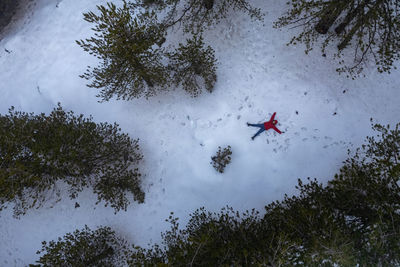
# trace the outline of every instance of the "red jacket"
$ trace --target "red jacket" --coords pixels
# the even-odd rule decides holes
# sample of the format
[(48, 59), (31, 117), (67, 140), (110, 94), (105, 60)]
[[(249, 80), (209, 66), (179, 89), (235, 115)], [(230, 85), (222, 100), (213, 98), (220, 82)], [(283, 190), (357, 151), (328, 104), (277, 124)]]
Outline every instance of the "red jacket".
[(272, 128), (273, 129), (280, 134), (281, 134), (281, 132), (273, 123), (276, 113), (277, 112), (274, 112), (269, 121), (264, 123), (264, 126), (265, 130), (268, 130)]

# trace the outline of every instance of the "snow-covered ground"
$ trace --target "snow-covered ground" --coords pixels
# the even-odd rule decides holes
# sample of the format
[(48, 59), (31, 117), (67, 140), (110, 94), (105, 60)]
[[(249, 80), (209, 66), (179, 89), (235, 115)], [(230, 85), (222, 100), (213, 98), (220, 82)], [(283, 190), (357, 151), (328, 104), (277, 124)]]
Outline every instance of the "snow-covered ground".
[[(12, 218), (12, 209), (0, 212), (0, 266), (25, 266), (39, 258), (35, 253), (43, 240), (52, 240), (87, 224), (91, 228), (102, 225), (110, 226), (130, 241), (143, 246), (150, 242), (160, 242), (160, 233), (169, 227), (164, 220), (172, 210), (184, 224), (189, 213), (202, 206), (215, 211), (227, 205), (240, 210), (255, 208), (261, 210), (270, 201), (281, 199), (285, 193), (292, 195), (298, 178), (317, 177), (321, 182), (332, 178), (347, 155), (347, 149), (358, 147), (371, 132), (369, 118), (372, 117), (384, 124), (398, 122), (400, 112), (399, 71), (395, 71), (390, 75), (378, 74), (373, 67), (366, 71), (367, 77), (351, 80), (335, 72), (337, 65), (329, 56), (324, 58), (317, 51), (306, 57), (303, 46), (289, 47), (285, 45), (296, 30), (277, 30), (272, 28), (272, 23), (286, 8), (285, 1), (255, 1), (266, 13), (265, 22), (254, 22), (242, 14), (236, 14), (206, 33), (206, 41), (214, 47), (218, 61), (218, 81), (214, 92), (192, 99), (180, 89), (146, 100), (97, 102), (96, 90), (85, 87), (86, 81), (78, 77), (85, 71), (87, 65), (96, 65), (96, 59), (86, 53), (74, 41), (92, 36), (89, 24), (82, 19), (82, 12), (94, 10), (96, 5), (106, 3), (101, 0), (28, 0), (22, 18), (8, 27), (1, 37), (0, 44), (0, 112), (4, 115), (13, 104), (17, 110), (49, 113), (60, 101), (65, 109), (94, 116), (95, 121), (117, 122), (132, 138), (139, 138), (145, 160), (142, 169), (146, 199), (145, 204), (131, 204), (127, 212), (114, 213), (112, 209), (94, 205), (96, 197), (88, 191), (83, 192), (77, 200), (80, 208), (74, 208), (75, 202), (66, 198), (52, 208), (47, 207), (30, 211), (19, 219)], [(232, 146), (232, 162), (223, 174), (217, 173), (210, 164), (210, 159), (219, 146)], [(285, 132), (282, 136), (268, 130), (253, 141), (249, 138), (258, 130), (246, 127), (246, 122), (258, 123), (266, 120), (277, 111), (278, 128)]]

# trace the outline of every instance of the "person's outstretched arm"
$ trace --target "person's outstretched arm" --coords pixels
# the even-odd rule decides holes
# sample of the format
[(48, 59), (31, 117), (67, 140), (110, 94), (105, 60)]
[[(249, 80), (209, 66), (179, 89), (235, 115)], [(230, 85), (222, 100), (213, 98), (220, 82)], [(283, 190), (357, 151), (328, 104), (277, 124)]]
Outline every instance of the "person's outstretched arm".
[(271, 127), (273, 128), (273, 129), (280, 134), (282, 133), (275, 125)]
[(272, 122), (274, 120), (276, 113), (275, 111), (271, 117), (270, 122)]

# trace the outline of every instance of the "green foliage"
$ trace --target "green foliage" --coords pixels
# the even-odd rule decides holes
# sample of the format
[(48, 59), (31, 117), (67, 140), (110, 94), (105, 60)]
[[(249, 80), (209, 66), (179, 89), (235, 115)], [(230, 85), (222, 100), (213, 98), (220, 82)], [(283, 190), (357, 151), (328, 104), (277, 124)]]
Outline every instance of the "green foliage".
[(126, 257), (129, 252), (129, 249), (126, 241), (115, 234), (115, 232), (108, 227), (101, 227), (94, 231), (93, 231), (86, 226), (81, 230), (77, 230), (72, 233), (68, 233), (62, 238), (58, 238), (58, 241), (42, 242), (42, 249), (36, 252), (39, 254), (43, 254), (37, 262), (39, 264), (31, 265), (30, 266), (36, 266), (51, 267), (55, 266), (74, 267), (101, 266), (108, 267), (126, 266)]
[(330, 206), (330, 197), (323, 186), (315, 180), (309, 180), (309, 183), (304, 184), (299, 179), (297, 188), (300, 192), (299, 196), (285, 197), (283, 201), (279, 201), (273, 202), (265, 207), (266, 211), (264, 218), (265, 223), (271, 227), (270, 231), (277, 233), (281, 236), (271, 240), (275, 244), (277, 257), (274, 261), (275, 265), (282, 264), (285, 266), (302, 265), (309, 266), (334, 266), (334, 264), (341, 266), (352, 266), (356, 263), (352, 244), (353, 240), (348, 237), (348, 230), (346, 227), (344, 218), (340, 216), (336, 216), (334, 208)]
[[(81, 77), (91, 81), (87, 86), (101, 89), (99, 96), (104, 102), (114, 97), (118, 99), (129, 100), (143, 96), (148, 97), (154, 96), (159, 92), (168, 90), (174, 85), (180, 85), (193, 97), (198, 96), (204, 86), (207, 91), (212, 92), (216, 81), (216, 62), (214, 50), (209, 46), (205, 47), (202, 36), (203, 31), (209, 26), (217, 23), (224, 18), (233, 10), (246, 12), (253, 18), (262, 20), (262, 15), (259, 9), (253, 7), (245, 0), (223, 0), (214, 4), (214, 0), (140, 0), (133, 2), (124, 1), (122, 6), (117, 8), (113, 3), (109, 3), (105, 6), (97, 6), (100, 14), (89, 12), (84, 14), (84, 19), (93, 25), (94, 37), (77, 42), (84, 50), (101, 60), (100, 65), (94, 68), (88, 67), (86, 71)], [(172, 33), (176, 25), (183, 25), (184, 36), (191, 34), (185, 44), (179, 43), (177, 49), (171, 46), (163, 47), (167, 34)]]
[[(306, 47), (306, 53), (312, 50), (318, 39), (323, 38), (321, 49), (322, 53), (326, 55), (326, 50), (329, 44), (336, 43), (338, 50), (334, 55), (342, 66), (336, 70), (340, 73), (347, 72), (353, 79), (360, 74), (370, 58), (373, 58), (379, 72), (389, 72), (393, 68), (397, 68), (393, 64), (400, 56), (400, 21), (398, 14), (400, 11), (400, 2), (396, 0), (341, 0), (337, 1), (323, 0), (290, 0), (287, 4), (291, 6), (288, 12), (275, 23), (275, 27), (281, 27), (292, 25), (303, 27), (302, 33), (292, 38), (289, 44), (305, 43)], [(353, 52), (353, 61), (345, 59), (350, 52), (351, 49)], [(324, 37), (320, 36), (324, 33)]]
[(227, 18), (232, 11), (237, 11), (247, 13), (252, 19), (263, 20), (263, 15), (260, 9), (252, 6), (245, 0), (138, 0), (131, 4), (136, 7), (152, 8), (167, 13), (162, 21), (162, 25), (167, 28), (177, 25), (182, 26), (184, 32), (189, 33), (194, 33), (199, 34), (212, 25), (216, 25), (223, 19)]
[(358, 256), (362, 265), (379, 266), (393, 266), (400, 263), (400, 216), (399, 212), (400, 208), (400, 136), (399, 123), (392, 131), (389, 126), (374, 124), (373, 129), (379, 132), (380, 141), (373, 137), (367, 137), (368, 144), (363, 146), (345, 162), (339, 173), (334, 180), (330, 181), (327, 189), (331, 196), (331, 204), (337, 208), (337, 212), (348, 218), (347, 223), (357, 241), (355, 245)]
[(70, 198), (74, 198), (86, 187), (92, 187), (98, 198), (98, 202), (103, 201), (116, 210), (125, 209), (129, 203), (127, 194), (132, 193), (136, 201), (144, 202), (144, 192), (140, 189), (141, 175), (136, 167), (142, 158), (139, 149), (138, 140), (133, 140), (126, 134), (121, 133), (117, 124), (112, 125), (105, 123), (94, 124), (91, 117), (84, 119), (83, 115), (75, 116), (73, 112), (65, 112), (59, 104), (49, 115), (19, 112), (11, 108), (8, 115), (0, 116), (0, 209), (7, 207), (11, 201), (14, 205), (14, 215), (18, 216), (25, 213), (30, 208), (39, 208), (49, 199), (55, 196), (60, 201), (60, 191), (57, 187), (57, 181), (67, 183)]
[(182, 84), (184, 90), (194, 97), (200, 95), (202, 87), (197, 78), (201, 77), (207, 91), (212, 92), (217, 78), (216, 73), (216, 68), (215, 66), (216, 60), (214, 56), (214, 51), (210, 46), (204, 47), (203, 37), (194, 35), (192, 39), (188, 39), (186, 45), (180, 44), (178, 48), (172, 53), (168, 54), (171, 62), (169, 67), (173, 74), (173, 79), (176, 85)]
[(262, 261), (263, 256), (261, 252), (268, 246), (260, 236), (263, 232), (261, 221), (257, 211), (246, 212), (242, 214), (236, 212), (230, 207), (222, 209), (220, 213), (212, 213), (208, 212), (203, 208), (197, 210), (193, 213), (185, 229), (179, 229), (178, 219), (171, 215), (167, 221), (171, 223), (171, 230), (162, 234), (163, 240), (163, 249), (156, 245), (148, 251), (136, 248), (130, 261), (130, 266), (148, 266), (154, 264), (160, 266), (166, 265), (167, 266), (250, 266)]
[(218, 172), (223, 173), (225, 168), (231, 161), (231, 157), (232, 153), (230, 145), (222, 150), (221, 151), (221, 147), (218, 147), (218, 150), (215, 156), (211, 157), (212, 162), (210, 162), (213, 166)]
[(87, 86), (97, 88), (103, 88), (98, 96), (106, 101), (115, 96), (119, 99), (127, 100), (145, 95), (147, 97), (155, 95), (157, 89), (165, 89), (168, 85), (168, 72), (162, 62), (164, 58), (164, 51), (160, 46), (164, 39), (165, 32), (161, 29), (157, 23), (157, 18), (155, 12), (146, 12), (138, 14), (128, 7), (125, 0), (123, 6), (118, 8), (112, 3), (108, 3), (107, 7), (103, 6), (96, 6), (100, 12), (98, 16), (93, 12), (84, 13), (84, 19), (89, 22), (94, 24), (95, 37), (83, 40), (77, 42), (83, 49), (101, 60), (100, 66), (92, 69), (89, 65), (86, 73), (80, 77), (93, 81)]

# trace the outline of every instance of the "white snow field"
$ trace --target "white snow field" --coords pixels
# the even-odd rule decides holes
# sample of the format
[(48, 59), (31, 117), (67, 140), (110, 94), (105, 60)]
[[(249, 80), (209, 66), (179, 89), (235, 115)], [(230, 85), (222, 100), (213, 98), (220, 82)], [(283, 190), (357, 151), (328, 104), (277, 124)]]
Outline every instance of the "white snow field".
[[(391, 75), (377, 73), (373, 65), (365, 71), (366, 76), (353, 80), (334, 72), (338, 64), (329, 57), (322, 57), (318, 49), (307, 56), (303, 46), (285, 46), (298, 29), (273, 29), (272, 24), (286, 9), (285, 1), (259, 0), (252, 2), (266, 13), (265, 22), (255, 22), (243, 14), (234, 14), (205, 33), (205, 41), (215, 49), (218, 62), (218, 79), (214, 93), (205, 93), (194, 99), (179, 89), (148, 99), (98, 103), (97, 90), (86, 87), (86, 81), (79, 77), (85, 70), (87, 65), (95, 66), (98, 62), (74, 42), (92, 36), (91, 25), (83, 20), (82, 13), (96, 10), (96, 5), (107, 3), (101, 0), (28, 0), (24, 8), (26, 12), (2, 33), (0, 43), (0, 113), (5, 114), (10, 106), (22, 111), (48, 114), (60, 101), (64, 109), (93, 116), (95, 121), (117, 122), (132, 138), (139, 138), (144, 158), (142, 168), (146, 197), (145, 204), (132, 203), (127, 210), (114, 214), (113, 209), (95, 204), (96, 198), (88, 189), (75, 200), (69, 200), (67, 195), (51, 209), (50, 205), (30, 211), (19, 219), (12, 218), (12, 208), (0, 212), (0, 266), (25, 266), (40, 258), (36, 254), (43, 240), (51, 240), (87, 225), (93, 229), (101, 225), (110, 226), (130, 241), (142, 246), (160, 241), (160, 233), (170, 227), (164, 220), (172, 210), (183, 224), (188, 220), (189, 213), (202, 206), (214, 212), (227, 205), (239, 210), (255, 208), (261, 211), (267, 203), (295, 193), (297, 178), (315, 177), (324, 182), (333, 177), (347, 156), (347, 149), (354, 149), (363, 143), (365, 136), (372, 134), (369, 118), (373, 117), (378, 123), (395, 125), (400, 117), (400, 71), (393, 71)], [(232, 146), (232, 161), (223, 174), (216, 173), (209, 162), (219, 146)], [(278, 128), (286, 132), (280, 135), (270, 130), (252, 141), (251, 137), (258, 129), (246, 127), (246, 122), (258, 123), (269, 119), (273, 112), (277, 112)], [(81, 205), (78, 209), (74, 207), (76, 201)]]

